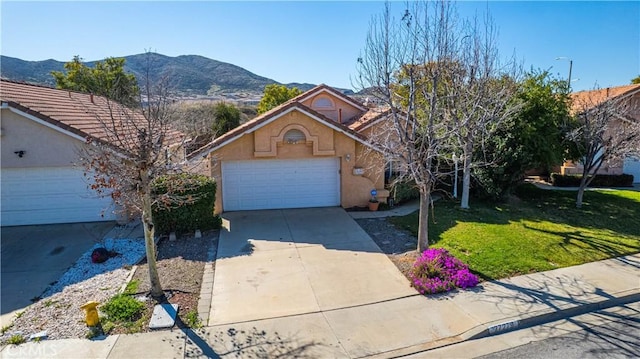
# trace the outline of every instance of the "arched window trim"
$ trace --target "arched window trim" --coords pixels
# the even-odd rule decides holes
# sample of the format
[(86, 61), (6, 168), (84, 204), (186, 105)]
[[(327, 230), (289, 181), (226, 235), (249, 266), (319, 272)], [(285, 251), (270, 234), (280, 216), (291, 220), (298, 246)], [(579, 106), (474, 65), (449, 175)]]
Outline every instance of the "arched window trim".
[(312, 108), (320, 110), (331, 110), (335, 109), (335, 104), (334, 102), (330, 97), (326, 96), (318, 96), (313, 100), (312, 104)]
[(283, 141), (284, 142), (288, 144), (294, 144), (301, 143), (306, 141), (306, 136), (303, 132), (298, 129), (290, 129), (284, 134)]

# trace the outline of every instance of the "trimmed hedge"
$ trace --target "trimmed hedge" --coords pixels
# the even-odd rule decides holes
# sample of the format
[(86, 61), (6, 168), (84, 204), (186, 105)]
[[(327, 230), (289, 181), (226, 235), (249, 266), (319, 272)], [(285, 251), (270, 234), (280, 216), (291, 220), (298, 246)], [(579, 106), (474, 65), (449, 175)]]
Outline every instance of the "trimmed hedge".
[(198, 229), (203, 231), (220, 227), (220, 218), (214, 215), (214, 208), (217, 183), (211, 178), (202, 175), (187, 173), (169, 175), (158, 178), (153, 184), (153, 193), (159, 200), (153, 205), (153, 218), (157, 234), (164, 234), (175, 232), (179, 234), (192, 232)]
[[(609, 175), (597, 174), (590, 184), (589, 187), (633, 187), (633, 176), (628, 174), (614, 175)], [(551, 182), (554, 186), (561, 187), (578, 187), (583, 176), (579, 175), (562, 175), (558, 173), (551, 173)]]

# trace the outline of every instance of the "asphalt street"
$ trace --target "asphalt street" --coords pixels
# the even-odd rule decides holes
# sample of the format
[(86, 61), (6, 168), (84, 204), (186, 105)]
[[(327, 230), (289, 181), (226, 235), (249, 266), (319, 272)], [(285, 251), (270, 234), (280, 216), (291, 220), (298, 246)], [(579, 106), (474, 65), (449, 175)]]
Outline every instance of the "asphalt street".
[(607, 320), (605, 324), (591, 327), (588, 323), (584, 323), (574, 320), (574, 324), (581, 325), (583, 329), (563, 335), (533, 342), (506, 350), (480, 357), (484, 359), (508, 359), (517, 358), (540, 359), (560, 358), (565, 359), (577, 358), (588, 359), (605, 358), (609, 359), (618, 358), (640, 358), (640, 316), (633, 316), (603, 315)]

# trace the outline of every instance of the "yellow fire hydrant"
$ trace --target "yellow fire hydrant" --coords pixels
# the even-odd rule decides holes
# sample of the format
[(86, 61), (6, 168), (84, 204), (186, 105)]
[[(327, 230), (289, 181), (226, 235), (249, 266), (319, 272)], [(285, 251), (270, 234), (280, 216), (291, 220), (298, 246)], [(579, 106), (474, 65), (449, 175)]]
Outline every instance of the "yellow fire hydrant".
[(87, 325), (91, 327), (96, 326), (99, 324), (99, 318), (97, 308), (96, 308), (100, 303), (96, 301), (90, 301), (88, 302), (79, 308), (85, 310), (86, 316), (85, 320)]

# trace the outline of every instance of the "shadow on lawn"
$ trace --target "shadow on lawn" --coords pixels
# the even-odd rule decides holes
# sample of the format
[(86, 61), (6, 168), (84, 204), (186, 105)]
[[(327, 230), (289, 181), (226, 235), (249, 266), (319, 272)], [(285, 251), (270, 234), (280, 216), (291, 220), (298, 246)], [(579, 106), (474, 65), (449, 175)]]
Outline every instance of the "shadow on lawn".
[[(432, 243), (436, 243), (441, 239), (441, 235), (461, 222), (474, 222), (488, 224), (507, 224), (520, 221), (562, 223), (571, 226), (599, 230), (605, 230), (631, 236), (640, 236), (640, 202), (631, 199), (594, 191), (589, 192), (582, 209), (575, 208), (575, 193), (567, 191), (556, 191), (539, 189), (534, 186), (524, 185), (517, 192), (517, 197), (509, 201), (494, 203), (477, 200), (471, 202), (471, 209), (467, 210), (460, 209), (458, 202), (444, 199), (437, 202), (435, 211), (430, 213), (429, 236)], [(593, 243), (594, 247), (601, 246), (606, 247), (606, 243), (596, 244), (593, 237), (581, 231), (551, 232), (570, 240), (579, 240)], [(415, 236), (417, 228), (417, 212), (409, 216), (404, 220), (391, 219), (392, 223), (403, 229), (411, 231)], [(638, 246), (632, 245), (628, 248), (640, 250), (640, 242)]]
[(576, 246), (579, 243), (586, 246), (595, 251), (604, 253), (609, 257), (617, 257), (635, 251), (640, 251), (640, 241), (637, 241), (636, 244), (627, 244), (604, 238), (597, 237), (580, 230), (564, 231), (559, 231), (545, 230), (532, 227), (525, 224), (525, 228), (561, 237), (564, 240), (558, 246), (567, 252), (571, 252), (570, 247)]
[[(517, 189), (516, 195), (501, 203), (472, 200), (470, 210), (459, 209), (459, 202), (444, 199), (435, 203), (435, 211), (430, 213), (429, 234), (430, 244), (437, 246), (443, 238), (443, 234), (460, 224), (499, 225), (487, 230), (484, 235), (495, 236), (487, 240), (498, 244), (508, 233), (507, 225), (516, 223), (533, 232), (531, 246), (552, 245), (546, 251), (550, 253), (557, 251), (572, 253), (579, 249), (593, 254), (593, 260), (615, 257), (640, 251), (640, 209), (640, 202), (622, 195), (616, 195), (606, 191), (589, 191), (585, 196), (585, 202), (582, 209), (575, 208), (575, 191), (557, 191), (540, 189), (532, 185), (523, 185)], [(466, 232), (463, 226), (460, 233), (468, 239), (447, 240), (448, 246), (453, 245), (460, 254), (478, 253), (482, 234)], [(525, 258), (522, 264), (507, 270), (508, 275), (526, 274), (533, 270), (538, 271), (542, 269), (539, 265), (533, 268), (535, 262), (541, 263), (545, 261), (545, 253), (537, 252), (529, 261)], [(391, 218), (389, 221), (401, 229), (407, 230), (415, 236), (417, 232), (418, 216), (417, 212), (405, 217)], [(499, 256), (519, 256), (519, 250), (515, 246), (510, 254), (509, 243), (502, 242), (503, 248), (483, 252), (487, 263), (494, 263)], [(474, 271), (485, 280), (498, 278), (486, 273)], [(546, 259), (550, 266), (541, 270), (554, 269), (553, 259)], [(537, 237), (546, 238), (546, 242), (534, 242)], [(471, 230), (479, 227), (475, 226), (465, 228)], [(535, 231), (539, 232), (540, 236), (535, 235)], [(522, 241), (521, 245), (529, 245)]]

